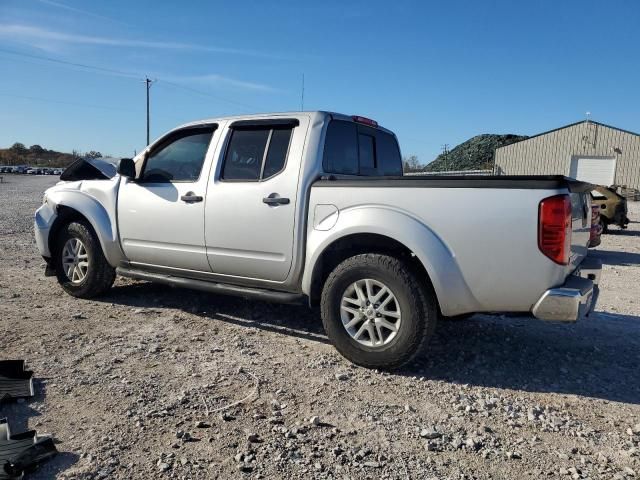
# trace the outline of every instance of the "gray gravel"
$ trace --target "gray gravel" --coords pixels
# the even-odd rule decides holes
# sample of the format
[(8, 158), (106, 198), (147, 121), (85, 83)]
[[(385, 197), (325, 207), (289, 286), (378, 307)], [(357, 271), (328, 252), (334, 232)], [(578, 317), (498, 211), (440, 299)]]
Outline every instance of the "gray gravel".
[[(477, 315), (468, 321), (441, 323), (432, 342), (430, 354), (404, 371), (391, 374), (356, 368), (341, 358), (326, 341), (317, 313), (300, 307), (266, 304), (119, 279), (109, 295), (96, 301), (80, 301), (63, 294), (53, 278), (45, 278), (31, 232), (32, 215), (52, 177), (7, 176), (7, 183), (0, 185), (0, 358), (24, 358), (36, 374), (37, 397), (29, 402), (0, 405), (0, 416), (10, 416), (14, 431), (29, 428), (54, 435), (61, 453), (29, 478), (482, 478), (639, 478), (640, 472), (640, 223), (631, 223), (628, 231), (612, 230), (595, 253), (606, 263), (597, 315), (575, 325), (548, 324), (530, 318)], [(640, 220), (640, 205), (632, 204), (631, 220)]]

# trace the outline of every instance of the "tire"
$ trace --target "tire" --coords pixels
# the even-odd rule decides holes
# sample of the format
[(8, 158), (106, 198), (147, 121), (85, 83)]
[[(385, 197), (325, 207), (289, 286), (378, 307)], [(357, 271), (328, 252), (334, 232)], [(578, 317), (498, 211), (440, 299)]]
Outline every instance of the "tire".
[[(72, 221), (60, 229), (56, 243), (54, 258), (57, 280), (64, 290), (72, 296), (86, 299), (95, 297), (106, 293), (112, 285), (116, 276), (115, 269), (108, 264), (105, 258), (99, 241), (92, 227), (84, 221)], [(83, 279), (75, 276), (75, 271), (72, 275), (73, 279), (68, 276), (64, 263), (65, 251), (66, 245), (73, 245), (74, 241), (79, 241), (84, 248), (81, 252), (86, 252), (81, 256), (88, 262)]]
[[(353, 363), (367, 368), (396, 369), (406, 365), (424, 350), (435, 328), (438, 315), (437, 300), (428, 279), (418, 278), (413, 268), (398, 258), (381, 254), (362, 254), (344, 260), (329, 275), (324, 285), (321, 298), (321, 314), (325, 331), (338, 352)], [(379, 303), (371, 306), (380, 307), (379, 312), (395, 308), (399, 310), (393, 313), (400, 315), (399, 326), (388, 343), (380, 342), (377, 346), (364, 345), (363, 341), (371, 343), (371, 335), (363, 333), (357, 340), (348, 330), (346, 326), (356, 320), (356, 315), (343, 311), (344, 307), (361, 298), (354, 286), (359, 282), (366, 282), (365, 278), (371, 281), (373, 291), (380, 293), (382, 289), (379, 285), (386, 287), (394, 297), (385, 307)], [(380, 320), (367, 309), (368, 320), (376, 325)], [(380, 340), (380, 327), (372, 327), (376, 337)], [(352, 332), (357, 328), (359, 333), (364, 323), (352, 327)], [(394, 321), (393, 317), (381, 316), (386, 320)], [(359, 318), (364, 318), (365, 314), (361, 312)], [(354, 297), (347, 302), (345, 297)]]
[(601, 216), (600, 221), (600, 223), (602, 227), (602, 234), (608, 234), (609, 232), (609, 222), (603, 218)]

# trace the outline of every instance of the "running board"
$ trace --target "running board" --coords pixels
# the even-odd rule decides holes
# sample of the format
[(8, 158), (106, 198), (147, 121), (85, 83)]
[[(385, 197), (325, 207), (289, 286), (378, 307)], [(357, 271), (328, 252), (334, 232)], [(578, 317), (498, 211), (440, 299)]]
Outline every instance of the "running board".
[(265, 301), (290, 304), (296, 304), (303, 303), (305, 295), (298, 293), (283, 292), (265, 289), (246, 287), (200, 280), (126, 268), (122, 267), (117, 267), (116, 273), (124, 277), (164, 284), (170, 286), (198, 290), (217, 294), (237, 296), (256, 299)]

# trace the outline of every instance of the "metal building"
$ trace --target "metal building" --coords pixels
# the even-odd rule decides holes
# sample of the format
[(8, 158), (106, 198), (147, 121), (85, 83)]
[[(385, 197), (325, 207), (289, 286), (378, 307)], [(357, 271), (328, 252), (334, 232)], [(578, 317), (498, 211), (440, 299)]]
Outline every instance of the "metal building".
[(539, 134), (522, 141), (495, 149), (495, 174), (504, 175), (536, 175), (559, 174), (606, 186), (615, 185), (638, 191), (640, 187), (640, 134), (627, 131), (590, 120), (585, 120)]

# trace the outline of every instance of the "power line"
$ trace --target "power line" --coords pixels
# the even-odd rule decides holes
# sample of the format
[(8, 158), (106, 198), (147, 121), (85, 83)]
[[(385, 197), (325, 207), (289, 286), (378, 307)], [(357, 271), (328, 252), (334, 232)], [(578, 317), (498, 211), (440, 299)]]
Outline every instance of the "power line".
[(238, 106), (252, 110), (259, 109), (258, 107), (231, 100), (216, 96), (206, 92), (196, 89), (175, 83), (165, 80), (160, 79), (156, 80), (159, 84), (164, 84), (200, 95), (215, 99), (220, 101)]
[(102, 73), (106, 73), (134, 78), (140, 78), (142, 76), (135, 73), (91, 65), (81, 63), (62, 60), (44, 56), (30, 54), (3, 49), (0, 49), (1, 53), (9, 54), (19, 56), (56, 63), (64, 65), (88, 69), (98, 71)]
[(57, 100), (46, 98), (29, 96), (6, 93), (0, 93), (0, 96), (13, 98), (17, 98), (51, 103), (72, 105), (77, 106), (93, 108), (104, 109), (116, 110), (121, 111), (132, 112), (134, 111), (128, 109), (117, 107), (103, 105), (87, 104), (77, 102), (73, 102)]
[[(14, 51), (0, 48), (0, 54), (6, 54), (59, 64), (67, 66), (86, 69), (96, 73), (121, 76), (137, 79), (142, 79), (142, 75), (136, 73), (77, 62), (63, 60), (41, 55), (37, 55)], [(160, 83), (189, 92), (214, 99), (218, 101), (238, 106), (250, 110), (261, 110), (258, 107), (227, 99), (196, 89), (183, 85), (169, 81), (160, 79)], [(146, 85), (146, 144), (149, 145), (150, 141), (150, 88), (152, 84), (159, 81), (158, 79), (152, 80), (145, 76), (143, 80)], [(25, 96), (13, 95), (19, 97), (35, 100), (58, 103), (74, 104), (71, 102), (65, 102)], [(110, 107), (93, 106), (96, 108), (108, 108)], [(76, 103), (75, 105), (86, 106), (90, 106)]]
[[(45, 56), (29, 54), (0, 48), (0, 53), (8, 54), (56, 63), (64, 65), (71, 66), (93, 70), (100, 73), (109, 74), (144, 80), (146, 77), (142, 74), (92, 65), (76, 62), (67, 61)], [(157, 79), (155, 81), (196, 94), (214, 99), (223, 102), (252, 110), (261, 110), (258, 107), (231, 100), (221, 97), (199, 90), (162, 79)]]

